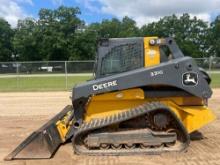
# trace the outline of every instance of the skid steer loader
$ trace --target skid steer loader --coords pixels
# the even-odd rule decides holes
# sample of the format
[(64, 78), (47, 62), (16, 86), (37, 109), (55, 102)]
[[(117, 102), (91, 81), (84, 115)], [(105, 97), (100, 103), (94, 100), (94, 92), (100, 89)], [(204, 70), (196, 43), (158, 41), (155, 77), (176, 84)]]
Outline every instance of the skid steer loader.
[(190, 141), (189, 134), (197, 130), (216, 118), (207, 106), (207, 100), (211, 97), (212, 93), (209, 85), (211, 80), (208, 74), (202, 69), (197, 66), (191, 57), (185, 57), (172, 38), (144, 37), (136, 38), (124, 38), (102, 39), (98, 45), (94, 79), (75, 86), (72, 91), (72, 105), (68, 105), (58, 114), (47, 123), (34, 132), (7, 156), (4, 160), (23, 159), (50, 158), (55, 152), (61, 144), (71, 139), (74, 150), (76, 154), (99, 155), (118, 155), (141, 154), (155, 154), (172, 151), (182, 151), (186, 149)]

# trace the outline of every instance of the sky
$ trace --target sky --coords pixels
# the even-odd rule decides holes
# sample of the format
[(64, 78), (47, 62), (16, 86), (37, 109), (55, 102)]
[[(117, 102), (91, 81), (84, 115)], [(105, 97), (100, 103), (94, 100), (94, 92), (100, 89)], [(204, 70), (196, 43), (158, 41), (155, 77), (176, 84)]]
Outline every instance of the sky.
[(192, 16), (196, 16), (201, 19), (210, 22), (214, 20), (216, 16), (220, 14), (220, 0), (0, 0), (0, 16), (7, 20), (11, 25), (12, 27), (16, 27), (18, 19), (23, 19), (26, 17), (31, 17), (38, 18), (38, 11), (42, 8), (56, 9), (61, 5), (72, 7), (79, 7), (81, 11), (81, 15), (78, 16), (88, 24), (95, 22), (100, 22), (104, 19), (110, 19), (114, 17), (121, 19), (125, 16), (129, 16), (136, 21), (139, 27), (145, 24), (155, 21), (159, 20), (161, 17), (171, 15), (173, 14), (180, 15), (184, 13), (188, 13)]

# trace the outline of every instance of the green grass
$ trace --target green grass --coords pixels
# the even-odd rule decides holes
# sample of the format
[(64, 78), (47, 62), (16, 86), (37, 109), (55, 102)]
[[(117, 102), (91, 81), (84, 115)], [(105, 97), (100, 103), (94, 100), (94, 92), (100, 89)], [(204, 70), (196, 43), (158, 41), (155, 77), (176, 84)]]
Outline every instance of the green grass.
[(220, 88), (220, 74), (218, 73), (212, 73), (211, 75), (210, 73), (211, 80), (212, 78), (211, 87), (216, 88)]
[(68, 76), (67, 79), (67, 87), (66, 84), (66, 80), (64, 76), (51, 76), (49, 77), (23, 77), (15, 78), (17, 77), (4, 78), (0, 78), (0, 92), (4, 92), (23, 91), (59, 91), (70, 90), (75, 84), (84, 82), (92, 77), (88, 76)]
[[(39, 77), (18, 77), (20, 78), (12, 77), (8, 77), (0, 78), (0, 92), (5, 92), (24, 91), (61, 91), (70, 90), (75, 84), (85, 82), (85, 81), (90, 79), (92, 77), (88, 76), (83, 76), (76, 75), (72, 76), (68, 76), (67, 79), (67, 87), (66, 85), (66, 81), (65, 76), (61, 76)], [(212, 81), (211, 86), (214, 88), (220, 88), (220, 74), (218, 73), (214, 73), (210, 74)]]

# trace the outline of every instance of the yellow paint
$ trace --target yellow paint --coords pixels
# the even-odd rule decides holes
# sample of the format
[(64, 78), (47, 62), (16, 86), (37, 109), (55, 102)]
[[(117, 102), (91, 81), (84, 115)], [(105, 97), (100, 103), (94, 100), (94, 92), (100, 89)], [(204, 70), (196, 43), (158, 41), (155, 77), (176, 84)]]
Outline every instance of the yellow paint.
[(139, 105), (142, 103), (144, 103), (144, 94), (143, 90), (139, 89), (129, 89), (131, 90), (126, 90), (117, 92), (107, 93), (100, 95), (93, 96), (87, 105), (86, 110), (85, 120), (88, 121), (89, 121), (94, 118), (97, 118), (106, 117), (106, 116), (121, 112), (123, 108), (124, 109), (134, 107)]
[(145, 67), (147, 67), (157, 65), (160, 63), (160, 52), (159, 47), (158, 45), (152, 46), (149, 44), (150, 40), (154, 39), (158, 39), (158, 37), (145, 37), (144, 40), (144, 52), (145, 56), (144, 54)]
[(144, 98), (144, 93), (142, 89), (138, 88), (134, 89), (130, 89), (116, 92), (107, 93), (95, 96), (92, 97), (87, 105), (86, 109), (85, 120), (87, 122), (95, 118), (103, 118), (129, 109), (129, 108), (137, 106), (141, 104), (154, 101), (158, 101), (168, 106), (177, 116), (180, 119), (187, 130), (189, 134), (190, 133), (200, 128), (215, 119), (215, 117), (211, 111), (207, 107), (203, 105), (203, 101), (199, 98), (193, 97), (178, 97), (156, 98)]
[(64, 142), (67, 140), (65, 138), (67, 133), (68, 133), (69, 128), (70, 129), (72, 121), (69, 121), (67, 120), (69, 116), (73, 113), (72, 111), (68, 111), (64, 117), (60, 120), (57, 121), (56, 124), (57, 129), (59, 133), (60, 137), (63, 143)]
[(188, 132), (189, 133), (199, 129), (207, 124), (212, 121), (216, 119), (215, 115), (213, 113), (208, 107), (204, 105), (198, 106), (180, 106), (171, 101), (162, 102), (162, 103), (166, 104), (177, 116), (181, 121)]
[(62, 121), (59, 120), (56, 124), (58, 132), (59, 132), (61, 140), (63, 141), (61, 142), (65, 142), (65, 135), (67, 134), (68, 130), (67, 125), (66, 127), (66, 123), (65, 125)]

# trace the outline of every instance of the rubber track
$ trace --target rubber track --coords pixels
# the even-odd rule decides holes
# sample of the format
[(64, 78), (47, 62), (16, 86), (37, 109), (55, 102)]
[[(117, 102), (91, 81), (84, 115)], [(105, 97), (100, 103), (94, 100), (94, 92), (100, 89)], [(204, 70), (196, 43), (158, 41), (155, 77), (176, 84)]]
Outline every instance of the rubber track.
[[(89, 122), (87, 123), (83, 123), (80, 128), (76, 131), (74, 136), (72, 140), (72, 142), (74, 150), (77, 154), (96, 155), (119, 155), (140, 154), (140, 153), (147, 154), (158, 154), (162, 152), (171, 151), (182, 151), (186, 149), (189, 144), (189, 136), (187, 132), (182, 124), (178, 119), (174, 113), (166, 106), (163, 104), (159, 102), (152, 102), (150, 103), (146, 103), (131, 109), (125, 109), (123, 112), (100, 119), (93, 119)], [(119, 123), (128, 120), (141, 116), (153, 111), (158, 110), (158, 109), (162, 109), (165, 111), (169, 111), (174, 118), (178, 124), (178, 129), (181, 129), (182, 134), (183, 132), (184, 143), (181, 143), (181, 145), (177, 147), (172, 147), (156, 148), (138, 149), (140, 148), (134, 149), (120, 149), (116, 150), (110, 149), (102, 150), (98, 149), (87, 149), (83, 144), (81, 137), (91, 131), (105, 127), (110, 125)]]

